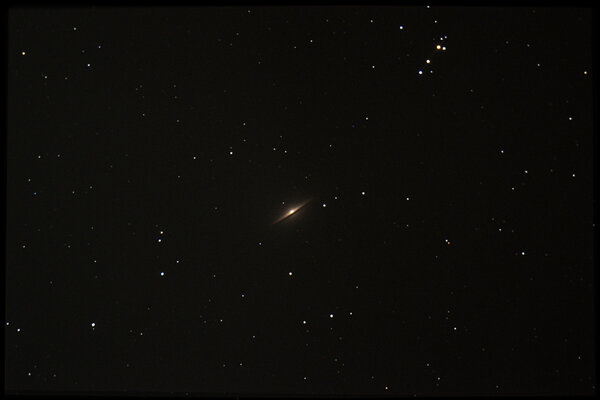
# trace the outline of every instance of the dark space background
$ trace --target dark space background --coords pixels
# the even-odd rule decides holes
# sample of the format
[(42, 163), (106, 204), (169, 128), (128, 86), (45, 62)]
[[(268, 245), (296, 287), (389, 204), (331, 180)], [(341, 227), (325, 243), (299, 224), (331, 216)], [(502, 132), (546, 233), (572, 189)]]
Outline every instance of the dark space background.
[[(7, 206), (5, 350), (5, 389), (7, 393), (53, 392), (324, 395), (595, 394), (594, 289), (592, 11), (574, 8), (312, 7), (94, 8), (13, 8), (8, 11)], [(273, 222), (307, 200), (307, 204), (279, 223)]]

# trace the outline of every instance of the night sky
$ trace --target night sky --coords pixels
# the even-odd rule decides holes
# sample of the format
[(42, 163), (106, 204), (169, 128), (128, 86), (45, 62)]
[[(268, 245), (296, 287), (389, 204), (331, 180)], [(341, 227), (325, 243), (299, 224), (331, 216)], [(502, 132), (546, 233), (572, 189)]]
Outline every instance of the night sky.
[(594, 335), (593, 90), (591, 10), (570, 8), (446, 8), (422, 6), (412, 7), (12, 8), (8, 14), (7, 252), (5, 334), (5, 384), (7, 392), (52, 391), (269, 395), (315, 395), (592, 394), (596, 392)]

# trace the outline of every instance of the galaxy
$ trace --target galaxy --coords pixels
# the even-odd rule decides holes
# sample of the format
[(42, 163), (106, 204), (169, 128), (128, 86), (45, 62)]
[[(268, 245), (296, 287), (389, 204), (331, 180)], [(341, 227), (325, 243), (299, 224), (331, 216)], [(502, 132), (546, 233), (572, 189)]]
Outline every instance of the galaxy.
[(277, 220), (275, 220), (273, 224), (277, 224), (285, 220), (299, 212), (299, 211), (309, 203), (310, 203), (310, 200), (307, 200), (296, 206), (294, 206), (285, 211)]
[(355, 6), (13, 7), (7, 13), (6, 261), (5, 280), (5, 393), (15, 395), (135, 395), (197, 397), (329, 397), (530, 396), (591, 395), (596, 393), (594, 278), (594, 73), (592, 58), (592, 9), (580, 7), (444, 7), (426, 4), (410, 6)]

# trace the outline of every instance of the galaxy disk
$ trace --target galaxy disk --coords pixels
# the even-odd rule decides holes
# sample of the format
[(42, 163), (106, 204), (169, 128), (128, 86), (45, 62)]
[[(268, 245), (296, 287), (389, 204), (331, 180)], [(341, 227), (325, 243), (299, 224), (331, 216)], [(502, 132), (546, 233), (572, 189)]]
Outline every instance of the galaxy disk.
[(276, 220), (272, 223), (275, 224), (281, 222), (286, 219), (295, 214), (310, 202), (311, 201), (310, 199), (305, 201), (299, 205), (295, 207), (292, 207)]

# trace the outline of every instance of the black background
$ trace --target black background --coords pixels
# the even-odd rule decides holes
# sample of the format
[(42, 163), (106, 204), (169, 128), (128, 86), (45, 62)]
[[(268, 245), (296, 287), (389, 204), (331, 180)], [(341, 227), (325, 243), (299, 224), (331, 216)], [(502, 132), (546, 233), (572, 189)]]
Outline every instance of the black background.
[[(6, 278), (5, 379), (6, 391), (165, 392), (263, 394), (591, 394), (595, 392), (593, 300), (592, 47), (590, 10), (565, 8), (475, 8), (412, 7), (12, 8), (8, 16), (7, 258)], [(311, 198), (297, 213), (275, 225), (272, 221)]]

